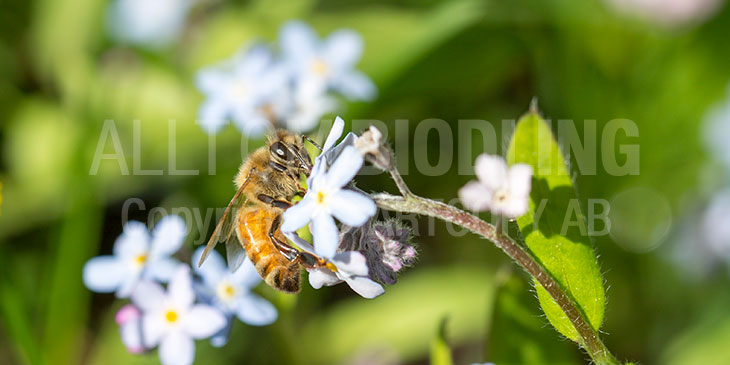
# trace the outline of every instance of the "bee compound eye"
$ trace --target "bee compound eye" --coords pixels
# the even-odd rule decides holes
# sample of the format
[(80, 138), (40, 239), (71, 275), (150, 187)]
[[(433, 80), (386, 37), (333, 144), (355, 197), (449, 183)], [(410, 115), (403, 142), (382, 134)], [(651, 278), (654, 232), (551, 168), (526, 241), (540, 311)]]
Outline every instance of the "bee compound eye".
[(285, 160), (289, 160), (293, 159), (293, 155), (289, 151), (285, 145), (279, 142), (276, 142), (272, 144), (270, 148), (270, 152), (280, 158)]

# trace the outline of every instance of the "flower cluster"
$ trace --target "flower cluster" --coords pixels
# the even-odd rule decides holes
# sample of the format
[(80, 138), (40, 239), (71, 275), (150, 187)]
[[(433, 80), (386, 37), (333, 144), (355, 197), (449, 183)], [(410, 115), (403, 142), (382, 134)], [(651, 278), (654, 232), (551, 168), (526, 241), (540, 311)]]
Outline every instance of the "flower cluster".
[(225, 345), (234, 317), (247, 324), (257, 326), (269, 324), (277, 319), (277, 311), (273, 305), (250, 291), (262, 281), (249, 259), (236, 272), (229, 272), (220, 253), (212, 252), (207, 261), (199, 268), (195, 264), (199, 260), (203, 247), (196, 250), (191, 260), (196, 277), (192, 275), (188, 265), (172, 257), (182, 246), (187, 232), (185, 224), (179, 216), (165, 216), (150, 233), (142, 222), (131, 221), (125, 224), (122, 235), (115, 242), (112, 255), (95, 257), (87, 262), (83, 271), (83, 281), (88, 288), (97, 292), (115, 292), (119, 298), (131, 298), (131, 303), (122, 307), (116, 316), (124, 346), (132, 353), (139, 353), (159, 347), (160, 362), (167, 364), (184, 364), (193, 362), (195, 349), (194, 339), (210, 338), (214, 346)]
[(321, 41), (312, 28), (302, 22), (292, 21), (282, 26), (278, 42), (273, 46), (257, 43), (235, 54), (232, 58), (214, 66), (200, 70), (196, 78), (197, 86), (206, 98), (199, 110), (199, 120), (204, 130), (209, 133), (216, 133), (230, 120), (245, 134), (255, 137), (261, 136), (272, 127), (284, 128), (297, 132), (308, 131), (317, 126), (322, 116), (335, 110), (338, 104), (335, 95), (340, 95), (352, 101), (365, 101), (373, 99), (376, 94), (375, 85), (366, 75), (354, 68), (361, 56), (364, 42), (356, 32), (349, 30), (337, 30)]
[[(373, 298), (383, 293), (384, 289), (377, 281), (388, 284), (394, 283), (393, 275), (415, 258), (415, 249), (406, 243), (411, 233), (397, 237), (371, 224), (377, 209), (372, 199), (354, 187), (352, 180), (364, 163), (363, 153), (356, 146), (362, 137), (350, 133), (337, 145), (344, 128), (344, 121), (338, 116), (323, 146), (322, 153), (316, 158), (312, 172), (307, 181), (309, 189), (301, 201), (285, 211), (281, 228), (285, 235), (299, 247), (328, 260), (332, 265), (325, 268), (310, 269), (309, 282), (316, 289), (345, 282), (362, 297)], [(313, 237), (313, 246), (298, 237), (296, 231), (308, 224)], [(383, 272), (384, 265), (390, 265), (392, 275), (386, 276)], [(335, 218), (341, 222), (341, 229), (336, 225)]]

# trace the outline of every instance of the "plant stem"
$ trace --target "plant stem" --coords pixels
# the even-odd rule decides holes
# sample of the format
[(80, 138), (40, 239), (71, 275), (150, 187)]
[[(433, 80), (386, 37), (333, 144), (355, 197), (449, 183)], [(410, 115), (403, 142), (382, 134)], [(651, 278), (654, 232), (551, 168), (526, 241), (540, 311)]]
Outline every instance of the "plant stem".
[(403, 196), (397, 196), (385, 193), (372, 194), (371, 197), (381, 209), (431, 216), (464, 227), (477, 234), (493, 242), (522, 267), (549, 293), (567, 316), (579, 334), (580, 339), (579, 344), (585, 349), (596, 364), (620, 364), (603, 343), (598, 334), (585, 318), (575, 301), (568, 295), (555, 279), (539, 262), (533, 255), (508, 236), (500, 232), (492, 225), (469, 213), (447, 204), (425, 198), (412, 194), (397, 171), (393, 168), (390, 172)]

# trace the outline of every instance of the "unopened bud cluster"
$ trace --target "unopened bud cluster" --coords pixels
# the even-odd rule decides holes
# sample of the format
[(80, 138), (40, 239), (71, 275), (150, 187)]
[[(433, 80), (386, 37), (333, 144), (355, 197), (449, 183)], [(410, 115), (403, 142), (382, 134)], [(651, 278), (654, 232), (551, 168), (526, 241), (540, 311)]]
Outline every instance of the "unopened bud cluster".
[(339, 251), (355, 250), (360, 251), (366, 257), (370, 278), (384, 284), (392, 285), (397, 282), (397, 274), (406, 267), (411, 266), (415, 261), (417, 254), (415, 246), (410, 242), (412, 237), (411, 230), (407, 227), (394, 220), (372, 222), (358, 228), (351, 228), (346, 230), (341, 234)]

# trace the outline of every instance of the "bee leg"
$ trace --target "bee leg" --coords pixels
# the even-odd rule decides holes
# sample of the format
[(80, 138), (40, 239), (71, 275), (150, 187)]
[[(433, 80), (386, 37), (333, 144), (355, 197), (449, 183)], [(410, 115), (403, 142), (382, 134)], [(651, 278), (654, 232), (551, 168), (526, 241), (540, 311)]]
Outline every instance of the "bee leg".
[(268, 233), (269, 237), (274, 245), (288, 260), (292, 261), (296, 260), (299, 256), (300, 252), (292, 247), (287, 243), (283, 241), (276, 237), (275, 233), (279, 228), (281, 224), (281, 215), (277, 215), (272, 223)]
[(260, 194), (256, 197), (264, 203), (272, 206), (277, 208), (284, 209), (290, 208), (292, 204), (286, 201), (274, 199), (273, 197), (264, 194)]

